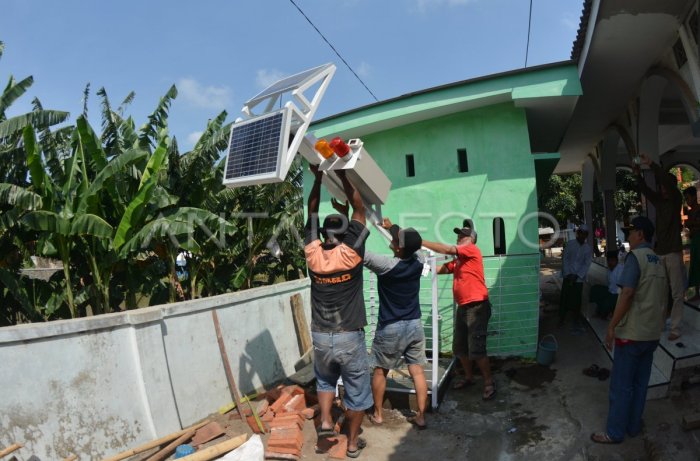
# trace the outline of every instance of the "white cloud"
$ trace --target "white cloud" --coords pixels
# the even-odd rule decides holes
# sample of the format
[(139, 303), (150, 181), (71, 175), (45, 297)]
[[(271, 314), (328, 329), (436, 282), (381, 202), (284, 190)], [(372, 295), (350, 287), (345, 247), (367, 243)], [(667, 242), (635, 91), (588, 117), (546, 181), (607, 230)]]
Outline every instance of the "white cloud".
[(287, 76), (287, 74), (275, 69), (267, 70), (269, 69), (258, 69), (256, 79), (256, 84), (261, 90), (268, 87), (277, 81)]
[(191, 133), (187, 136), (187, 140), (193, 147), (198, 141), (203, 133), (202, 131), (196, 131)]
[(570, 14), (566, 14), (561, 20), (561, 22), (565, 28), (575, 31), (578, 30), (579, 26), (579, 20)]
[(366, 62), (362, 61), (357, 68), (356, 73), (357, 71), (358, 75), (365, 78), (369, 76), (372, 70), (371, 66)]
[(177, 84), (179, 94), (187, 101), (197, 107), (221, 110), (225, 109), (229, 106), (231, 99), (231, 89), (225, 86), (204, 86), (196, 80), (192, 78), (181, 78)]

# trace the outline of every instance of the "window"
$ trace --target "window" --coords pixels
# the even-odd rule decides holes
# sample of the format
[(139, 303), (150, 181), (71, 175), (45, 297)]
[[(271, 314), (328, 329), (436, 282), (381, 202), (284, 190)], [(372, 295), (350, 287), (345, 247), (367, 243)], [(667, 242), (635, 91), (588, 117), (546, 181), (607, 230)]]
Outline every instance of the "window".
[(687, 55), (680, 37), (673, 46), (673, 52), (676, 62), (678, 68), (680, 69), (687, 61)]
[(414, 177), (415, 175), (414, 159), (414, 155), (412, 154), (407, 154), (406, 157), (406, 176), (409, 177)]
[(464, 148), (459, 148), (461, 149), (457, 149), (458, 161), (458, 168), (460, 173), (464, 173), (468, 172), (468, 167), (467, 150)]
[(493, 233), (494, 251), (494, 255), (506, 255), (506, 247), (505, 232), (504, 221), (501, 217), (496, 217), (493, 221)]

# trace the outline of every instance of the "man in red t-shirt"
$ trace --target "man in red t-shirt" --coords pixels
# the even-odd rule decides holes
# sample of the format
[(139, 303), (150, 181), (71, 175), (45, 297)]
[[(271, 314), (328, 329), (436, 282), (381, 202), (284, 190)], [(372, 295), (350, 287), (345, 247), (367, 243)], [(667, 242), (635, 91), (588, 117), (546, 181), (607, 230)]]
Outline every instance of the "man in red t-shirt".
[(454, 390), (474, 384), (472, 361), (476, 361), (484, 379), (483, 400), (492, 400), (496, 393), (495, 384), (491, 373), (490, 364), (486, 349), (488, 322), (491, 316), (491, 307), (485, 282), (482, 254), (476, 245), (477, 233), (473, 228), (467, 226), (453, 229), (457, 237), (457, 245), (449, 245), (423, 240), (423, 246), (438, 253), (455, 256), (454, 260), (438, 267), (438, 274), (453, 273), (453, 295), (458, 306), (455, 318), (453, 341), (453, 354), (459, 358), (465, 372), (465, 378), (456, 380), (453, 386)]

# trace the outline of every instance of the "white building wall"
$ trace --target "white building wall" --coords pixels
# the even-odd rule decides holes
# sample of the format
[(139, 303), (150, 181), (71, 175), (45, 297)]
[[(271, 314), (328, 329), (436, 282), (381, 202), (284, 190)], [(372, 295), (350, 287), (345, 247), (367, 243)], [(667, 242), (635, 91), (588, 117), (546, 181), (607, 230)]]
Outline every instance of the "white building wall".
[(294, 365), (301, 356), (293, 321), (290, 297), (297, 292), (302, 295), (308, 321), (310, 317), (308, 280), (301, 280), (208, 298), (95, 317), (0, 328), (0, 447), (20, 442), (26, 446), (13, 454), (20, 460), (50, 461), (76, 454), (82, 459), (96, 459), (119, 452), (190, 425), (232, 402), (213, 325), (212, 309), (216, 308), (234, 378), (243, 395), (294, 374)]

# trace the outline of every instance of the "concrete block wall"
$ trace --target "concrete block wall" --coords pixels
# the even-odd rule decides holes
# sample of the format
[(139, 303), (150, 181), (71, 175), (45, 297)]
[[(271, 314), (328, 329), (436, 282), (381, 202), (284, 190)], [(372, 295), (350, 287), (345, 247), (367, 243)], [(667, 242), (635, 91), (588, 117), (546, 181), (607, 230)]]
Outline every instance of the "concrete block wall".
[(294, 364), (301, 357), (292, 315), (290, 297), (296, 293), (302, 294), (308, 323), (310, 319), (308, 279), (201, 299), (88, 318), (0, 328), (0, 447), (17, 442), (26, 446), (14, 454), (21, 460), (50, 461), (76, 454), (82, 459), (96, 459), (116, 453), (188, 426), (232, 402), (212, 320), (212, 310), (216, 309), (234, 378), (243, 395), (294, 374)]

